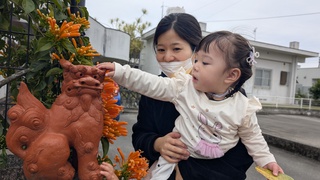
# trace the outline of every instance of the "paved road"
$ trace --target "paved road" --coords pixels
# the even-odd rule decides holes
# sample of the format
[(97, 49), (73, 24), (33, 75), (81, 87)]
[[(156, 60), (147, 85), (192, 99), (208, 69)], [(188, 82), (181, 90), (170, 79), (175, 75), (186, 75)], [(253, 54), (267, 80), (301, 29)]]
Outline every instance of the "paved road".
[[(283, 138), (287, 137), (293, 139), (302, 143), (313, 145), (319, 145), (320, 129), (320, 119), (300, 116), (278, 115), (258, 115), (259, 123), (261, 127), (262, 131), (272, 135), (276, 135)], [(284, 168), (286, 173), (290, 175), (296, 180), (320, 180), (320, 162), (299, 155), (294, 153), (271, 146), (270, 145), (270, 150), (275, 156), (279, 164)], [(136, 122), (137, 113), (123, 113), (120, 117), (120, 121), (127, 121), (128, 123), (127, 128), (129, 132), (127, 137), (119, 137), (111, 147), (109, 151), (109, 156), (112, 157), (117, 153), (116, 147), (121, 147), (126, 154), (133, 150), (131, 143), (131, 136), (132, 132), (131, 130), (132, 124)], [(251, 168), (247, 172), (247, 180), (264, 180), (264, 178), (254, 170), (254, 163)]]
[(293, 115), (258, 115), (258, 120), (263, 133), (271, 135), (277, 137), (281, 137), (289, 140), (314, 147), (320, 148), (320, 118), (314, 117), (303, 116)]

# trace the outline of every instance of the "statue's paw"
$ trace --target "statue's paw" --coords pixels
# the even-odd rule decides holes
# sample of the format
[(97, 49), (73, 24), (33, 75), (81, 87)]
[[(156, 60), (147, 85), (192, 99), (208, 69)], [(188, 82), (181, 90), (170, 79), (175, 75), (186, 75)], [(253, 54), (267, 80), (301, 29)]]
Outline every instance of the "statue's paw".
[(88, 179), (93, 180), (101, 180), (102, 178), (102, 176), (101, 176), (99, 171), (94, 171), (96, 172), (91, 172), (90, 174), (90, 178)]
[(75, 171), (70, 164), (68, 164), (63, 167), (59, 168), (57, 173), (60, 180), (61, 179), (69, 180), (73, 179), (75, 172)]

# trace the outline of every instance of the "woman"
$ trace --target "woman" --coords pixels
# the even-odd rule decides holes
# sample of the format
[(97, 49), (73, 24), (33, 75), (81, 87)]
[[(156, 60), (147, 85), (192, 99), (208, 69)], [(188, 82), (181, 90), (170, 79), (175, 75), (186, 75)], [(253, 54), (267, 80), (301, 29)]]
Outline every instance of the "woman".
[[(148, 159), (151, 167), (154, 161), (158, 159), (160, 155), (166, 160), (171, 163), (178, 163), (178, 169), (170, 176), (170, 180), (182, 178), (185, 180), (204, 179), (233, 180), (237, 179), (242, 180), (246, 178), (246, 172), (253, 162), (244, 145), (239, 141), (237, 145), (226, 153), (222, 158), (211, 160), (195, 159), (190, 157), (185, 145), (179, 140), (180, 134), (172, 131), (176, 119), (179, 115), (173, 104), (156, 100), (143, 96), (140, 101), (137, 122), (133, 127), (132, 143), (136, 150), (140, 149), (144, 152), (142, 155)], [(172, 76), (175, 71), (183, 66), (187, 71), (188, 65), (185, 61), (191, 57), (195, 48), (202, 38), (201, 29), (197, 20), (191, 15), (183, 13), (171, 14), (163, 18), (157, 26), (154, 38), (154, 45), (156, 53), (156, 58), (162, 70), (161, 76)]]

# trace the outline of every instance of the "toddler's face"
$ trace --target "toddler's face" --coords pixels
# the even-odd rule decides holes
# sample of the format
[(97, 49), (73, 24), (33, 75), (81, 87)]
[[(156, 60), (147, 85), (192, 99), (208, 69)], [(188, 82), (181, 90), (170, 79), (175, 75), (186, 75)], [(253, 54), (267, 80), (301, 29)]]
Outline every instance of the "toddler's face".
[(225, 59), (221, 51), (214, 46), (214, 42), (210, 45), (209, 52), (205, 53), (202, 49), (196, 53), (192, 71), (193, 81), (194, 87), (198, 90), (204, 92), (209, 92), (219, 94), (224, 93), (228, 87), (225, 83), (224, 80), (225, 80), (227, 76), (226, 69), (227, 68)]

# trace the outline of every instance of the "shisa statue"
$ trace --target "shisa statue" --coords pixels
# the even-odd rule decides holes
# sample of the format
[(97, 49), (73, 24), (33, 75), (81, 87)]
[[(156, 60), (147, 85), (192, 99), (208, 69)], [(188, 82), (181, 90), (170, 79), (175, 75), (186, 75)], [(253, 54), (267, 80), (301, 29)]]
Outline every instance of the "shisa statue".
[(105, 72), (93, 66), (75, 65), (65, 60), (59, 60), (63, 70), (63, 79), (61, 92), (49, 110), (37, 99), (32, 95), (24, 82), (21, 82), (17, 99), (17, 103), (7, 112), (11, 123), (6, 136), (6, 141), (8, 149), (23, 160), (23, 171), (27, 179), (46, 179), (44, 180), (57, 179), (66, 180), (73, 179), (75, 175), (75, 169), (68, 160), (71, 147), (76, 151), (77, 159), (77, 170), (79, 179), (84, 180), (92, 180), (101, 179), (99, 165), (97, 160), (98, 148), (103, 129), (103, 109), (100, 95), (103, 88), (103, 83)]

